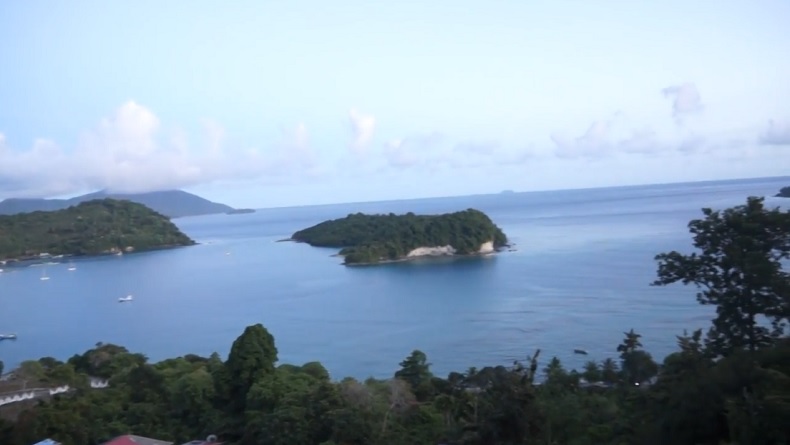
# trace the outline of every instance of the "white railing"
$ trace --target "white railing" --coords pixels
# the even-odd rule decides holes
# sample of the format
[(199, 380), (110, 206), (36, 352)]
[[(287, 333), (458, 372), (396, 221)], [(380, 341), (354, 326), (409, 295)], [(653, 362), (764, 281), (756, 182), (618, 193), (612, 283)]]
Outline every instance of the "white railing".
[[(0, 406), (38, 398), (48, 396), (52, 396), (69, 392), (73, 389), (68, 385), (64, 385), (50, 388), (33, 388), (0, 394)], [(89, 380), (90, 387), (94, 389), (103, 389), (109, 387), (109, 381), (105, 379), (90, 377)]]

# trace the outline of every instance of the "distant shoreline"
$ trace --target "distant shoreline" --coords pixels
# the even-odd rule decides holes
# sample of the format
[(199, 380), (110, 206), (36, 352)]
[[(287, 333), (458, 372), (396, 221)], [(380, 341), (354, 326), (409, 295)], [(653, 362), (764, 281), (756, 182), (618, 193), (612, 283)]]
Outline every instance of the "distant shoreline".
[(64, 262), (56, 260), (90, 258), (132, 255), (139, 253), (151, 252), (163, 250), (168, 250), (198, 245), (201, 243), (193, 242), (192, 244), (186, 245), (168, 245), (145, 249), (136, 249), (129, 251), (113, 251), (90, 254), (75, 254), (71, 253), (67, 254), (48, 255), (43, 257), (39, 256), (22, 257), (14, 258), (8, 258), (0, 260), (0, 266), (12, 268), (13, 267), (22, 267), (39, 264), (61, 264)]
[[(385, 259), (374, 262), (342, 263), (339, 265), (350, 267), (366, 267), (389, 264), (412, 262), (422, 260), (457, 259), (469, 259), (479, 257), (495, 256), (503, 251), (503, 249), (498, 249), (491, 252), (476, 252), (468, 254), (460, 254), (424, 255), (405, 256), (395, 259)], [(344, 257), (344, 255), (336, 254), (331, 257)]]
[[(464, 259), (477, 257), (494, 256), (503, 252), (515, 252), (516, 243), (509, 243), (498, 248), (494, 248), (489, 251), (476, 252), (465, 254), (452, 253), (448, 254), (434, 254), (412, 255), (403, 256), (396, 259), (384, 259), (373, 262), (365, 262), (349, 263), (343, 262), (339, 265), (351, 267), (365, 267), (388, 264), (400, 263), (424, 260), (447, 258)], [(277, 240), (274, 242), (285, 242), (304, 243), (309, 244), (304, 241), (287, 238)], [(329, 256), (334, 257), (345, 258), (345, 255), (338, 253)], [(314, 247), (322, 247), (320, 246), (311, 246)]]

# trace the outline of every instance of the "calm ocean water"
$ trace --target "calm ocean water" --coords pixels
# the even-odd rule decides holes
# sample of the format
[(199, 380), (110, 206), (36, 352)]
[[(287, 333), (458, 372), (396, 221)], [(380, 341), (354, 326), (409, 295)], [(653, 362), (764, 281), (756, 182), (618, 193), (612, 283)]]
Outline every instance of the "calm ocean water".
[[(262, 210), (252, 214), (183, 218), (174, 221), (201, 244), (190, 248), (75, 261), (78, 270), (68, 272), (66, 264), (7, 269), (0, 275), (0, 333), (18, 333), (18, 341), (0, 341), (0, 357), (9, 367), (27, 359), (49, 356), (63, 359), (92, 347), (98, 341), (120, 344), (156, 360), (188, 353), (225, 355), (246, 324), (263, 323), (275, 336), (281, 362), (298, 364), (318, 360), (336, 377), (389, 377), (413, 348), (425, 351), (438, 374), (488, 365), (508, 364), (541, 348), (544, 362), (555, 355), (574, 368), (587, 360), (613, 357), (624, 332), (632, 328), (643, 334), (643, 343), (658, 360), (675, 349), (675, 336), (685, 330), (708, 326), (713, 309), (697, 305), (693, 289), (678, 285), (667, 288), (649, 287), (656, 270), (654, 254), (672, 249), (689, 251), (688, 220), (701, 216), (700, 207), (722, 208), (743, 203), (748, 195), (768, 196), (790, 183), (790, 178), (763, 179), (567, 191), (524, 193)], [(341, 267), (333, 249), (320, 249), (301, 244), (275, 242), (306, 226), (354, 212), (439, 213), (471, 207), (487, 212), (517, 245), (517, 251), (480, 259), (397, 264), (363, 268)], [(134, 294), (132, 303), (118, 304), (118, 297)], [(590, 356), (573, 355), (573, 348), (586, 348)], [(40, 281), (43, 266), (51, 280)], [(767, 198), (776, 206), (783, 200)]]

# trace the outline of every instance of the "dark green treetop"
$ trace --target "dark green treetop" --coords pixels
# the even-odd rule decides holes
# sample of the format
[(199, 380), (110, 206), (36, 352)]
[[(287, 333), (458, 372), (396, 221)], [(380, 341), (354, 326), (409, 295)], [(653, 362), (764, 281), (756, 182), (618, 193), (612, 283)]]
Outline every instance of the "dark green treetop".
[[(754, 350), (772, 343), (781, 336), (790, 315), (790, 275), (782, 270), (782, 262), (790, 258), (790, 211), (764, 208), (764, 198), (749, 197), (746, 204), (721, 211), (706, 208), (702, 210), (705, 218), (691, 221), (688, 226), (698, 252), (684, 254), (674, 251), (656, 256), (658, 263), (658, 278), (653, 285), (666, 285), (677, 282), (692, 284), (700, 288), (697, 297), (700, 303), (716, 305), (717, 313), (708, 337), (715, 353), (721, 355), (736, 349)], [(771, 328), (761, 324), (759, 317), (766, 317), (772, 324)]]

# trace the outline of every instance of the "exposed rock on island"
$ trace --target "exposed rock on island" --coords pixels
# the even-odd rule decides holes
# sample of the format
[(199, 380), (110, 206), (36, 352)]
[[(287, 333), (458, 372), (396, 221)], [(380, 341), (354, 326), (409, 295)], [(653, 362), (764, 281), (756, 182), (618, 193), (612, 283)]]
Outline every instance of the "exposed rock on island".
[(351, 214), (344, 218), (329, 220), (294, 233), (290, 240), (307, 243), (312, 246), (341, 248), (339, 255), (344, 257), (344, 265), (376, 264), (385, 262), (402, 261), (428, 256), (463, 256), (491, 254), (507, 245), (507, 237), (484, 212), (473, 209), (438, 215), (416, 215), (412, 212), (403, 215), (389, 214), (366, 215), (361, 213)]
[(20, 260), (59, 255), (94, 255), (151, 250), (196, 244), (165, 216), (152, 210), (144, 205), (124, 200), (102, 199), (85, 202), (62, 210), (52, 211), (40, 211), (0, 216), (0, 260)]

